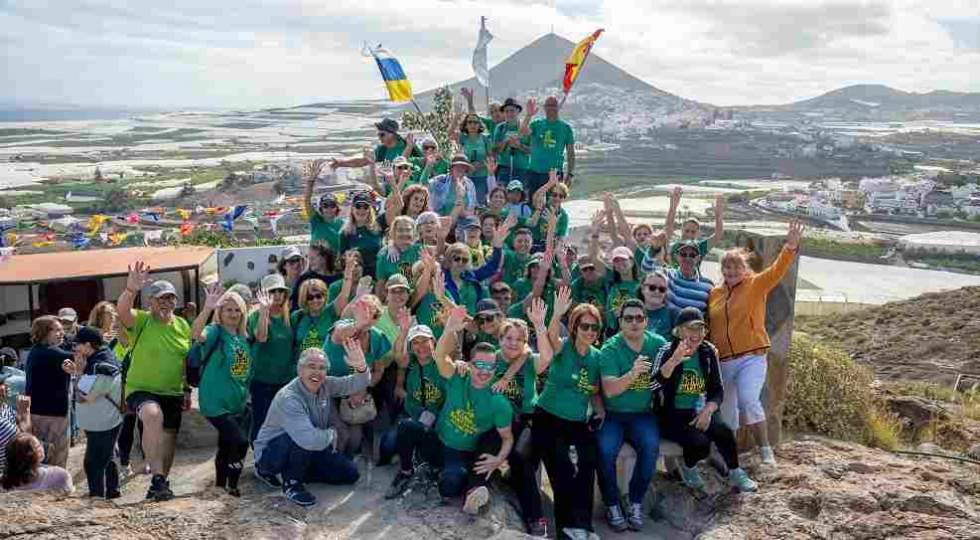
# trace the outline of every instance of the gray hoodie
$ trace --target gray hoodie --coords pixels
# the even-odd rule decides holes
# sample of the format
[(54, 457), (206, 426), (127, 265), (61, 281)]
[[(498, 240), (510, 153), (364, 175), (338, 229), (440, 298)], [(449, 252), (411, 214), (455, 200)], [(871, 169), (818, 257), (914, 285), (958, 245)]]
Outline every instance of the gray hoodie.
[(254, 442), (255, 461), (260, 460), (263, 452), (271, 441), (285, 433), (301, 448), (311, 451), (322, 451), (332, 443), (334, 432), (330, 430), (329, 417), (332, 397), (345, 396), (363, 391), (368, 387), (372, 374), (368, 369), (365, 373), (339, 377), (327, 376), (316, 394), (309, 392), (298, 377), (293, 380), (277, 392), (271, 404), (266, 418)]

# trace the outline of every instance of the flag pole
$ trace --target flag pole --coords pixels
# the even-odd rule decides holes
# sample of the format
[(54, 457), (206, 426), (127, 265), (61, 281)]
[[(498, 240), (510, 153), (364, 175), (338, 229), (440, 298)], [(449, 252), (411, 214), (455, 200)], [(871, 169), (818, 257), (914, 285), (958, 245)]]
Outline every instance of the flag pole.
[[(489, 108), (490, 104), (490, 95), (491, 91), (490, 82), (491, 84), (490, 75), (490, 69), (488, 65), (487, 72), (487, 84), (485, 88), (486, 94), (486, 106), (487, 114), (490, 114)], [(485, 28), (485, 24), (487, 19), (485, 16), (481, 16), (481, 31)]]
[(412, 104), (415, 108), (419, 114), (423, 114), (423, 113), (420, 107), (414, 99), (414, 98), (410, 100)]

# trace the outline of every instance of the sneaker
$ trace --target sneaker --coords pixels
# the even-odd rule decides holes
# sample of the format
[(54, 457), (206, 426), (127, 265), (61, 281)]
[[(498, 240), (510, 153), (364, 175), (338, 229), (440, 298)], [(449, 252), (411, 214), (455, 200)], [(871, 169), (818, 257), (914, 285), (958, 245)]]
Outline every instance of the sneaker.
[(297, 481), (293, 481), (283, 487), (283, 491), (286, 498), (290, 501), (302, 507), (308, 507), (313, 505), (317, 502), (315, 496), (308, 491), (303, 484)]
[(472, 489), (467, 493), (463, 507), (463, 511), (468, 514), (474, 515), (478, 513), (481, 508), (489, 502), (489, 490), (484, 486), (480, 486)]
[(150, 486), (147, 493), (146, 498), (148, 500), (153, 500), (158, 502), (170, 500), (174, 498), (174, 494), (170, 488), (169, 483), (163, 475), (154, 475), (151, 480)]
[(385, 499), (393, 499), (402, 495), (407, 489), (413, 477), (413, 473), (411, 472), (400, 470), (393, 479), (392, 483), (387, 491), (384, 495)]
[(689, 468), (682, 464), (680, 468), (683, 482), (689, 488), (697, 490), (704, 490), (705, 485), (699, 472), (696, 467)]
[(261, 481), (266, 485), (273, 488), (282, 488), (282, 483), (279, 478), (277, 474), (270, 474), (264, 473), (256, 466), (254, 469), (254, 477)]
[(548, 519), (543, 517), (535, 521), (528, 523), (528, 532), (532, 537), (547, 538), (548, 536)]
[(120, 479), (128, 478), (134, 475), (134, 470), (130, 464), (121, 465), (119, 473)]
[(122, 496), (120, 491), (118, 490), (113, 490), (115, 491), (110, 491), (106, 494), (105, 499), (108, 500), (112, 500), (120, 498)]
[(758, 487), (757, 483), (750, 478), (744, 470), (740, 468), (736, 468), (731, 470), (728, 477), (728, 481), (730, 485), (736, 488), (741, 492), (752, 492), (757, 491)]
[(632, 503), (630, 506), (629, 512), (627, 519), (630, 529), (634, 531), (642, 531), (644, 523), (643, 517), (642, 504), (638, 503)]
[(763, 465), (772, 466), (776, 466), (777, 462), (773, 451), (770, 446), (763, 446), (759, 449), (760, 451), (761, 461)]
[(615, 532), (624, 532), (628, 527), (624, 516), (622, 510), (618, 504), (607, 507), (606, 518), (609, 525)]
[(574, 528), (564, 528), (564, 536), (570, 540), (588, 540), (590, 536), (588, 531), (584, 529)]

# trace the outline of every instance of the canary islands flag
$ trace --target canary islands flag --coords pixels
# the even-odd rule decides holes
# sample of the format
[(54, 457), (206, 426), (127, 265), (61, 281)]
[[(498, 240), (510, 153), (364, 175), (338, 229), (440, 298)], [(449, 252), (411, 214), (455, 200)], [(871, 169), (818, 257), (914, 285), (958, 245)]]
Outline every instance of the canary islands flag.
[(563, 89), (565, 94), (568, 94), (580, 73), (583, 66), (590, 52), (592, 47), (603, 31), (603, 29), (599, 29), (576, 45), (567, 59), (565, 63), (565, 71), (563, 79)]
[(405, 102), (412, 101), (413, 97), (411, 85), (403, 69), (398, 60), (394, 58), (390, 52), (379, 44), (377, 47), (369, 47), (365, 46), (366, 51), (373, 57), (376, 62), (386, 86), (389, 95), (389, 99), (394, 102)]

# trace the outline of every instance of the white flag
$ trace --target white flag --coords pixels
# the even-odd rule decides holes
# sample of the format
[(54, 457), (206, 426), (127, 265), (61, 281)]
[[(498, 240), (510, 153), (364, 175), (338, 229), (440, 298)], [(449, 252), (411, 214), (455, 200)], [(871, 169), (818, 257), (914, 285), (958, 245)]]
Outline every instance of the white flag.
[(490, 83), (490, 75), (487, 60), (487, 47), (489, 43), (493, 38), (492, 34), (488, 31), (485, 25), (486, 18), (481, 16), (481, 26), (476, 47), (473, 54), (472, 66), (476, 77), (480, 84), (485, 87), (489, 87)]

